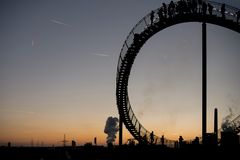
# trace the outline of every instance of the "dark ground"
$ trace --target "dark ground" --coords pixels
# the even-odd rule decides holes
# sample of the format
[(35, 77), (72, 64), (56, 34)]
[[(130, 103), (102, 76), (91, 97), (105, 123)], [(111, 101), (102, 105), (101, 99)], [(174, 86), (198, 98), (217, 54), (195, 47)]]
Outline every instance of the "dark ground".
[(17, 159), (26, 160), (80, 160), (115, 160), (150, 159), (186, 159), (220, 159), (224, 158), (229, 159), (238, 159), (240, 156), (240, 146), (230, 147), (206, 147), (189, 145), (182, 148), (177, 148), (177, 149), (160, 146), (118, 146), (107, 148), (109, 147), (97, 146), (84, 146), (72, 148), (73, 147), (31, 147), (10, 147), (12, 148), (4, 147), (0, 147), (0, 159), (3, 160), (19, 160)]

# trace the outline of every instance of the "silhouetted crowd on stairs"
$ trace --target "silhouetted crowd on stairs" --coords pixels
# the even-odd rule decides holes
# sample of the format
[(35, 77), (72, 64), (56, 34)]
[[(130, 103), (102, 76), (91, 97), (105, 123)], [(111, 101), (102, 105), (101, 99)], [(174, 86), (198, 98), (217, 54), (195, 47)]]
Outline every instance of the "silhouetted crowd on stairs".
[[(167, 5), (164, 3), (162, 3), (162, 7), (159, 8), (156, 12), (157, 15), (159, 19), (164, 21), (167, 18), (172, 18), (176, 15), (191, 14), (198, 14), (205, 15), (210, 14), (208, 15), (213, 15), (213, 10), (214, 8), (212, 4), (210, 3), (208, 3), (204, 0), (181, 0), (175, 3), (172, 1)], [(221, 6), (221, 11), (220, 9), (221, 16), (224, 20), (225, 18), (226, 10), (224, 2)], [(151, 11), (150, 16), (151, 26), (154, 22), (155, 12), (153, 11)], [(239, 11), (235, 13), (235, 15), (237, 18), (237, 23), (239, 22), (240, 16), (240, 11)]]

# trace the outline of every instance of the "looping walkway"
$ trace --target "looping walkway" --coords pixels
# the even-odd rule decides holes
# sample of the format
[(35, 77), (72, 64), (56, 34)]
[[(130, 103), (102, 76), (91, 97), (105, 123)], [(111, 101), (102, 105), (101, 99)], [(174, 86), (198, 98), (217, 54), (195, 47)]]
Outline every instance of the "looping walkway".
[[(124, 42), (123, 46), (121, 50), (118, 62), (117, 70), (116, 85), (116, 92), (117, 104), (120, 116), (121, 116), (126, 127), (136, 140), (137, 140), (141, 143), (151, 143), (152, 140), (154, 144), (155, 143), (159, 143), (161, 138), (155, 135), (153, 136), (154, 140), (150, 138), (150, 132), (146, 130), (138, 120), (132, 109), (128, 95), (128, 81), (131, 69), (135, 59), (139, 51), (148, 39), (158, 32), (170, 26), (181, 23), (190, 22), (204, 22), (213, 24), (221, 26), (235, 31), (240, 33), (240, 26), (239, 19), (240, 9), (227, 5), (223, 6), (222, 4), (216, 2), (208, 1), (207, 6), (201, 5), (193, 6), (192, 8), (188, 7), (187, 8), (188, 4), (183, 5), (178, 2), (174, 3), (173, 7), (169, 5), (163, 6), (151, 12), (141, 19), (132, 29)], [(165, 139), (165, 144), (169, 146), (174, 145), (174, 141)]]

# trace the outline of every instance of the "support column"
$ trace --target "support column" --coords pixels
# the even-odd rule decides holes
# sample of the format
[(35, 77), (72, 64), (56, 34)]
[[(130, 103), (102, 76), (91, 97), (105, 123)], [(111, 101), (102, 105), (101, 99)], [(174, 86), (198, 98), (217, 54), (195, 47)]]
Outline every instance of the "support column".
[(202, 141), (204, 145), (206, 143), (206, 139), (207, 123), (207, 37), (206, 22), (203, 22), (202, 25)]
[(123, 145), (122, 144), (122, 134), (123, 126), (123, 122), (121, 117), (119, 113), (119, 146)]

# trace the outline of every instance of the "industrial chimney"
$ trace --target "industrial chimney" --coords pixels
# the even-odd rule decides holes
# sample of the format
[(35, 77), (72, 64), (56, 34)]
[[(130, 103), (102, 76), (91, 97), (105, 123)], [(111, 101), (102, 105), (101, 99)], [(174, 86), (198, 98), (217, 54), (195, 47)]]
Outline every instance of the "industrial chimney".
[(216, 107), (214, 110), (214, 133), (216, 136), (218, 140), (218, 111)]

